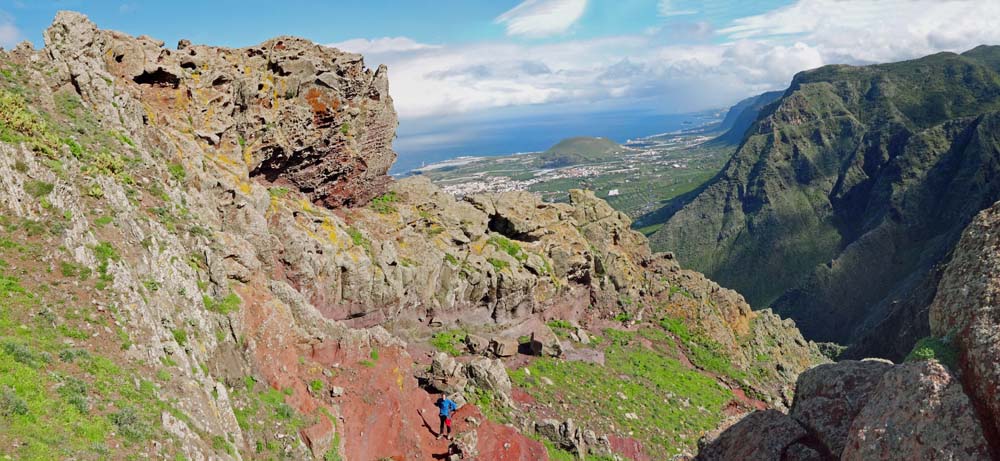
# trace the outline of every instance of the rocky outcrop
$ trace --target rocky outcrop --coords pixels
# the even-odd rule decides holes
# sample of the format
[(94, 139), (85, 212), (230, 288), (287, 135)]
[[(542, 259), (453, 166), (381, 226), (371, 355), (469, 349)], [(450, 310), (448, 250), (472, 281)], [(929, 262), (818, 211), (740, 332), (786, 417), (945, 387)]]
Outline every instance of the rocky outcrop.
[(60, 12), (43, 37), (55, 68), (77, 89), (84, 101), (102, 111), (109, 123), (119, 122), (129, 133), (149, 126), (161, 131), (181, 151), (209, 150), (232, 159), (234, 174), (249, 172), (249, 177), (272, 185), (294, 187), (315, 202), (328, 206), (362, 204), (381, 193), (388, 182), (387, 172), (397, 155), (390, 149), (397, 122), (389, 93), (386, 67), (367, 69), (360, 55), (346, 53), (294, 37), (279, 37), (249, 48), (234, 49), (179, 43), (176, 50), (165, 48), (163, 42), (144, 36), (136, 38), (114, 31), (102, 31), (79, 13)]
[(930, 310), (930, 322), (933, 334), (950, 342), (958, 348), (958, 358), (964, 384), (975, 402), (986, 433), (993, 442), (993, 454), (1000, 457), (1000, 443), (995, 442), (1000, 435), (1000, 371), (997, 367), (997, 359), (1000, 355), (1000, 339), (996, 336), (1000, 325), (997, 302), (1000, 297), (1000, 202), (980, 213), (966, 229), (943, 276)]
[(852, 460), (961, 459), (966, 460), (990, 459), (989, 447), (970, 400), (963, 391), (961, 383), (943, 366), (934, 360), (894, 365), (881, 361), (849, 361), (821, 366), (802, 374), (797, 384), (796, 400), (789, 415), (772, 410), (752, 413), (703, 446), (698, 459), (823, 460), (835, 459)]

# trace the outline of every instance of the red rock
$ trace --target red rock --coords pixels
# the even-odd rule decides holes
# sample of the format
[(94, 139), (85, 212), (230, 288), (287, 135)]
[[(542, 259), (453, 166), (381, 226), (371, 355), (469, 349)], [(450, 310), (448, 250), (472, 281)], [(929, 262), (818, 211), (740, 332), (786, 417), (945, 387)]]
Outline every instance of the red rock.
[(335, 432), (335, 429), (331, 421), (325, 417), (321, 417), (317, 423), (302, 430), (301, 434), (306, 444), (310, 449), (315, 457), (320, 458), (331, 448), (332, 443)]

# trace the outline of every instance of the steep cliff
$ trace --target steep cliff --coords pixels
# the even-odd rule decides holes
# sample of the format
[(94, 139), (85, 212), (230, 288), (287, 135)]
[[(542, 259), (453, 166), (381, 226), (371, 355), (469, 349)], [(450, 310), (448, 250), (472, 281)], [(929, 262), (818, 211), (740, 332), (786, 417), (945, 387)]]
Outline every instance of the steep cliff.
[(977, 212), (1000, 198), (1000, 150), (997, 110), (1000, 106), (1000, 80), (995, 63), (1000, 47), (981, 47), (961, 55), (942, 53), (913, 61), (864, 67), (830, 66), (798, 74), (780, 100), (762, 113), (723, 172), (652, 237), (655, 248), (675, 251), (681, 261), (745, 295), (757, 307), (769, 306), (795, 320), (808, 338), (855, 345), (847, 354), (852, 357), (876, 355), (900, 360), (918, 339), (929, 332), (926, 313), (939, 276), (936, 266), (945, 261), (963, 229)]
[[(625, 453), (634, 458), (686, 449), (728, 409), (735, 413), (766, 404), (785, 407), (798, 372), (824, 360), (791, 323), (767, 312), (754, 313), (739, 295), (679, 266), (670, 254), (653, 254), (643, 236), (630, 230), (628, 219), (588, 192), (573, 191), (567, 204), (548, 204), (522, 193), (476, 196), (460, 201), (418, 178), (393, 183), (387, 177), (395, 122), (385, 69), (368, 71), (360, 57), (285, 36), (241, 50), (181, 44), (172, 51), (154, 39), (100, 30), (81, 14), (62, 12), (46, 32), (43, 51), (24, 44), (0, 57), (0, 372), (0, 453), (20, 459), (127, 459), (130, 453), (189, 459), (426, 459), (460, 449), (484, 459), (546, 460), (546, 447), (525, 434), (600, 454)], [(701, 426), (665, 426), (643, 412), (635, 424), (649, 430), (645, 448), (620, 427), (595, 419), (593, 429), (544, 423), (573, 409), (547, 400), (523, 377), (534, 367), (622, 351), (679, 367), (675, 375), (704, 384), (698, 389), (635, 369), (628, 382), (658, 386), (649, 395), (698, 400), (707, 388), (718, 408), (679, 407), (677, 416), (701, 415)], [(492, 358), (457, 350), (458, 362), (430, 359), (428, 337), (446, 335), (455, 327), (494, 335)], [(430, 389), (443, 382), (469, 403), (458, 412), (455, 443), (435, 438)], [(536, 336), (544, 341), (545, 358), (534, 358)], [(638, 339), (653, 328), (655, 342)], [(513, 386), (505, 368), (517, 369)], [(676, 439), (653, 438), (669, 430)]]

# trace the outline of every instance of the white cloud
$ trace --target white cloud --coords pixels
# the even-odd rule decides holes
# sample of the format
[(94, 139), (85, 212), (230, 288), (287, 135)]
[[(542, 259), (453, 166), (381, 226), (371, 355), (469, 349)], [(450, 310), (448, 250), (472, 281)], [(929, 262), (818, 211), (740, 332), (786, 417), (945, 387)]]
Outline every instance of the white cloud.
[(0, 47), (9, 48), (14, 46), (23, 39), (20, 29), (15, 25), (13, 17), (0, 11)]
[(440, 47), (436, 45), (424, 44), (407, 37), (384, 37), (376, 39), (353, 39), (341, 42), (328, 44), (327, 46), (336, 48), (348, 52), (364, 54), (378, 54), (402, 52), (410, 52), (420, 50), (435, 49)]
[(499, 24), (505, 24), (507, 35), (515, 35), (535, 38), (549, 36), (565, 32), (582, 17), (587, 5), (587, 0), (526, 0), (515, 7), (496, 18), (495, 22)]
[(1000, 45), (1000, 1), (860, 0), (800, 0), (793, 5), (766, 14), (739, 19), (718, 32), (706, 26), (703, 33), (724, 39), (679, 45), (669, 34), (638, 31), (633, 35), (540, 44), (532, 43), (491, 42), (462, 45), (430, 46), (403, 39), (395, 46), (374, 46), (381, 40), (344, 42), (370, 45), (362, 51), (368, 62), (389, 64), (390, 89), (400, 116), (405, 119), (477, 113), (511, 106), (577, 104), (585, 110), (610, 105), (674, 112), (684, 112), (723, 106), (752, 94), (786, 87), (795, 73), (830, 63), (858, 64), (906, 59), (943, 51), (963, 51), (984, 43)]
[(913, 58), (941, 51), (962, 51), (984, 43), (1000, 44), (1000, 2), (993, 0), (801, 0), (792, 5), (760, 15), (738, 19), (729, 27), (721, 29), (720, 33), (733, 39), (746, 40), (776, 41), (788, 36), (815, 48), (827, 63), (865, 63), (890, 61)]
[(657, 8), (658, 10), (658, 14), (662, 17), (666, 17), (688, 15), (692, 15), (697, 13), (697, 11), (688, 9), (675, 9), (672, 0), (659, 0)]

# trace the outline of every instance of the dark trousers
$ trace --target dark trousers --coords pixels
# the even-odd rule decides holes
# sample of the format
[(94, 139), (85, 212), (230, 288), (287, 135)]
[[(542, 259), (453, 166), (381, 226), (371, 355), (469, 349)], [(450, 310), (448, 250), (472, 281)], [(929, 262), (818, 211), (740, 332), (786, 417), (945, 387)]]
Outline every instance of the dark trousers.
[(446, 424), (446, 421), (450, 418), (443, 415), (439, 415), (440, 420), (439, 433), (440, 434), (444, 434), (444, 431), (446, 427), (449, 435), (451, 434), (451, 426), (450, 424)]

